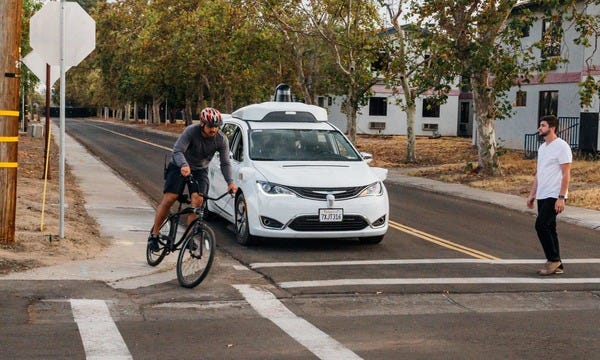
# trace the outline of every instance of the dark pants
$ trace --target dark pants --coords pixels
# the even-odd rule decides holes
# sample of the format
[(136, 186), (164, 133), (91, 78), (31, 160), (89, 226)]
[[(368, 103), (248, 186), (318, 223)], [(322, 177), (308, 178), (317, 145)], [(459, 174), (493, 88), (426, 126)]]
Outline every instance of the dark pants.
[(560, 255), (559, 242), (556, 230), (556, 220), (557, 214), (554, 208), (557, 199), (553, 198), (549, 198), (545, 199), (537, 200), (538, 214), (535, 224), (535, 228), (540, 242), (543, 248), (547, 260), (554, 262), (561, 260)]
[[(163, 193), (167, 193), (182, 194), (187, 180), (181, 175), (180, 168), (171, 162), (167, 168), (165, 174), (165, 183), (163, 189)], [(187, 183), (189, 195), (195, 192), (205, 195), (207, 194), (209, 185), (208, 174), (208, 169), (191, 170), (191, 172), (195, 181), (192, 183)]]

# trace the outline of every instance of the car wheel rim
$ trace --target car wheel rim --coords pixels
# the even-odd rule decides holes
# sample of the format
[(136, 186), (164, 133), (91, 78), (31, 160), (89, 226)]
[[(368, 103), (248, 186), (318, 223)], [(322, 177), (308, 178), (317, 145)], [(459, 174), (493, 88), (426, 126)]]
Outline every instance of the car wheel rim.
[(247, 216), (245, 204), (243, 199), (241, 199), (238, 204), (237, 211), (237, 231), (240, 237), (245, 237), (247, 232), (248, 227), (247, 220)]

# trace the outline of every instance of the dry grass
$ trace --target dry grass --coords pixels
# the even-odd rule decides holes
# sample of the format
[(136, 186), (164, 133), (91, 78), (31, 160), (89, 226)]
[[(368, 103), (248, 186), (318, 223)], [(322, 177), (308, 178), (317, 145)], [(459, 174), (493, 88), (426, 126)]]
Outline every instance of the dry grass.
[[(413, 169), (408, 173), (413, 176), (421, 176), (446, 182), (459, 183), (482, 189), (522, 196), (526, 197), (530, 190), (536, 166), (535, 160), (528, 160), (524, 158), (522, 151), (507, 150), (501, 155), (500, 160), (502, 175), (494, 177), (484, 176), (473, 171), (477, 164), (477, 151), (471, 144), (471, 139), (450, 137), (435, 139), (424, 137), (417, 138), (416, 146), (417, 164), (408, 164), (404, 163), (406, 151), (406, 136), (360, 136), (357, 141), (359, 150), (372, 153), (374, 157), (373, 165), (384, 167), (408, 167)], [(571, 184), (569, 194), (569, 205), (600, 210), (600, 162), (588, 160), (575, 156), (572, 168)]]
[(59, 221), (58, 150), (54, 143), (51, 160), (51, 178), (46, 187), (46, 201), (44, 209), (44, 228), (40, 230), (42, 222), (43, 168), (44, 139), (21, 135), (19, 139), (18, 158), (19, 167), (17, 173), (17, 200), (15, 224), (15, 242), (7, 244), (0, 244), (0, 273), (23, 270), (40, 266), (58, 264), (71, 260), (91, 258), (99, 253), (109, 244), (109, 240), (101, 237), (95, 220), (88, 215), (85, 209), (85, 199), (68, 167), (65, 178), (66, 199), (65, 214), (65, 238), (61, 239), (57, 236), (59, 232)]

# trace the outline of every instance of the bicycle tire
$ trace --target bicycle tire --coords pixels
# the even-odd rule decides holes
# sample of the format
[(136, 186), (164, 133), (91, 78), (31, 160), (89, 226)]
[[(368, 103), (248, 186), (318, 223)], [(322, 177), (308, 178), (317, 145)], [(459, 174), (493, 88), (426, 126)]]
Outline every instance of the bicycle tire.
[(202, 282), (209, 272), (214, 258), (216, 239), (214, 231), (206, 224), (202, 224), (198, 230), (190, 229), (179, 253), (176, 267), (178, 280), (181, 286), (188, 288), (193, 288)]
[(156, 266), (159, 265), (167, 254), (168, 249), (167, 246), (169, 238), (170, 231), (172, 226), (172, 221), (169, 219), (167, 219), (160, 228), (159, 233), (159, 249), (156, 251), (152, 251), (147, 243), (146, 254), (147, 263), (152, 266)]

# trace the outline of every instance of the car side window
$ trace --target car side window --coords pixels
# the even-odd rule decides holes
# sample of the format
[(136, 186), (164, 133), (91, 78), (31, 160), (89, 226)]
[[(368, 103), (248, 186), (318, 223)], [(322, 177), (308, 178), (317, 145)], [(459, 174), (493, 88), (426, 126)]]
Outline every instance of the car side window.
[(236, 128), (233, 134), (232, 139), (230, 142), (230, 148), (233, 159), (239, 162), (244, 161), (243, 140), (242, 132), (240, 128), (236, 126)]
[(228, 139), (230, 146), (231, 147), (235, 133), (238, 128), (235, 124), (225, 124), (221, 130), (226, 136)]

